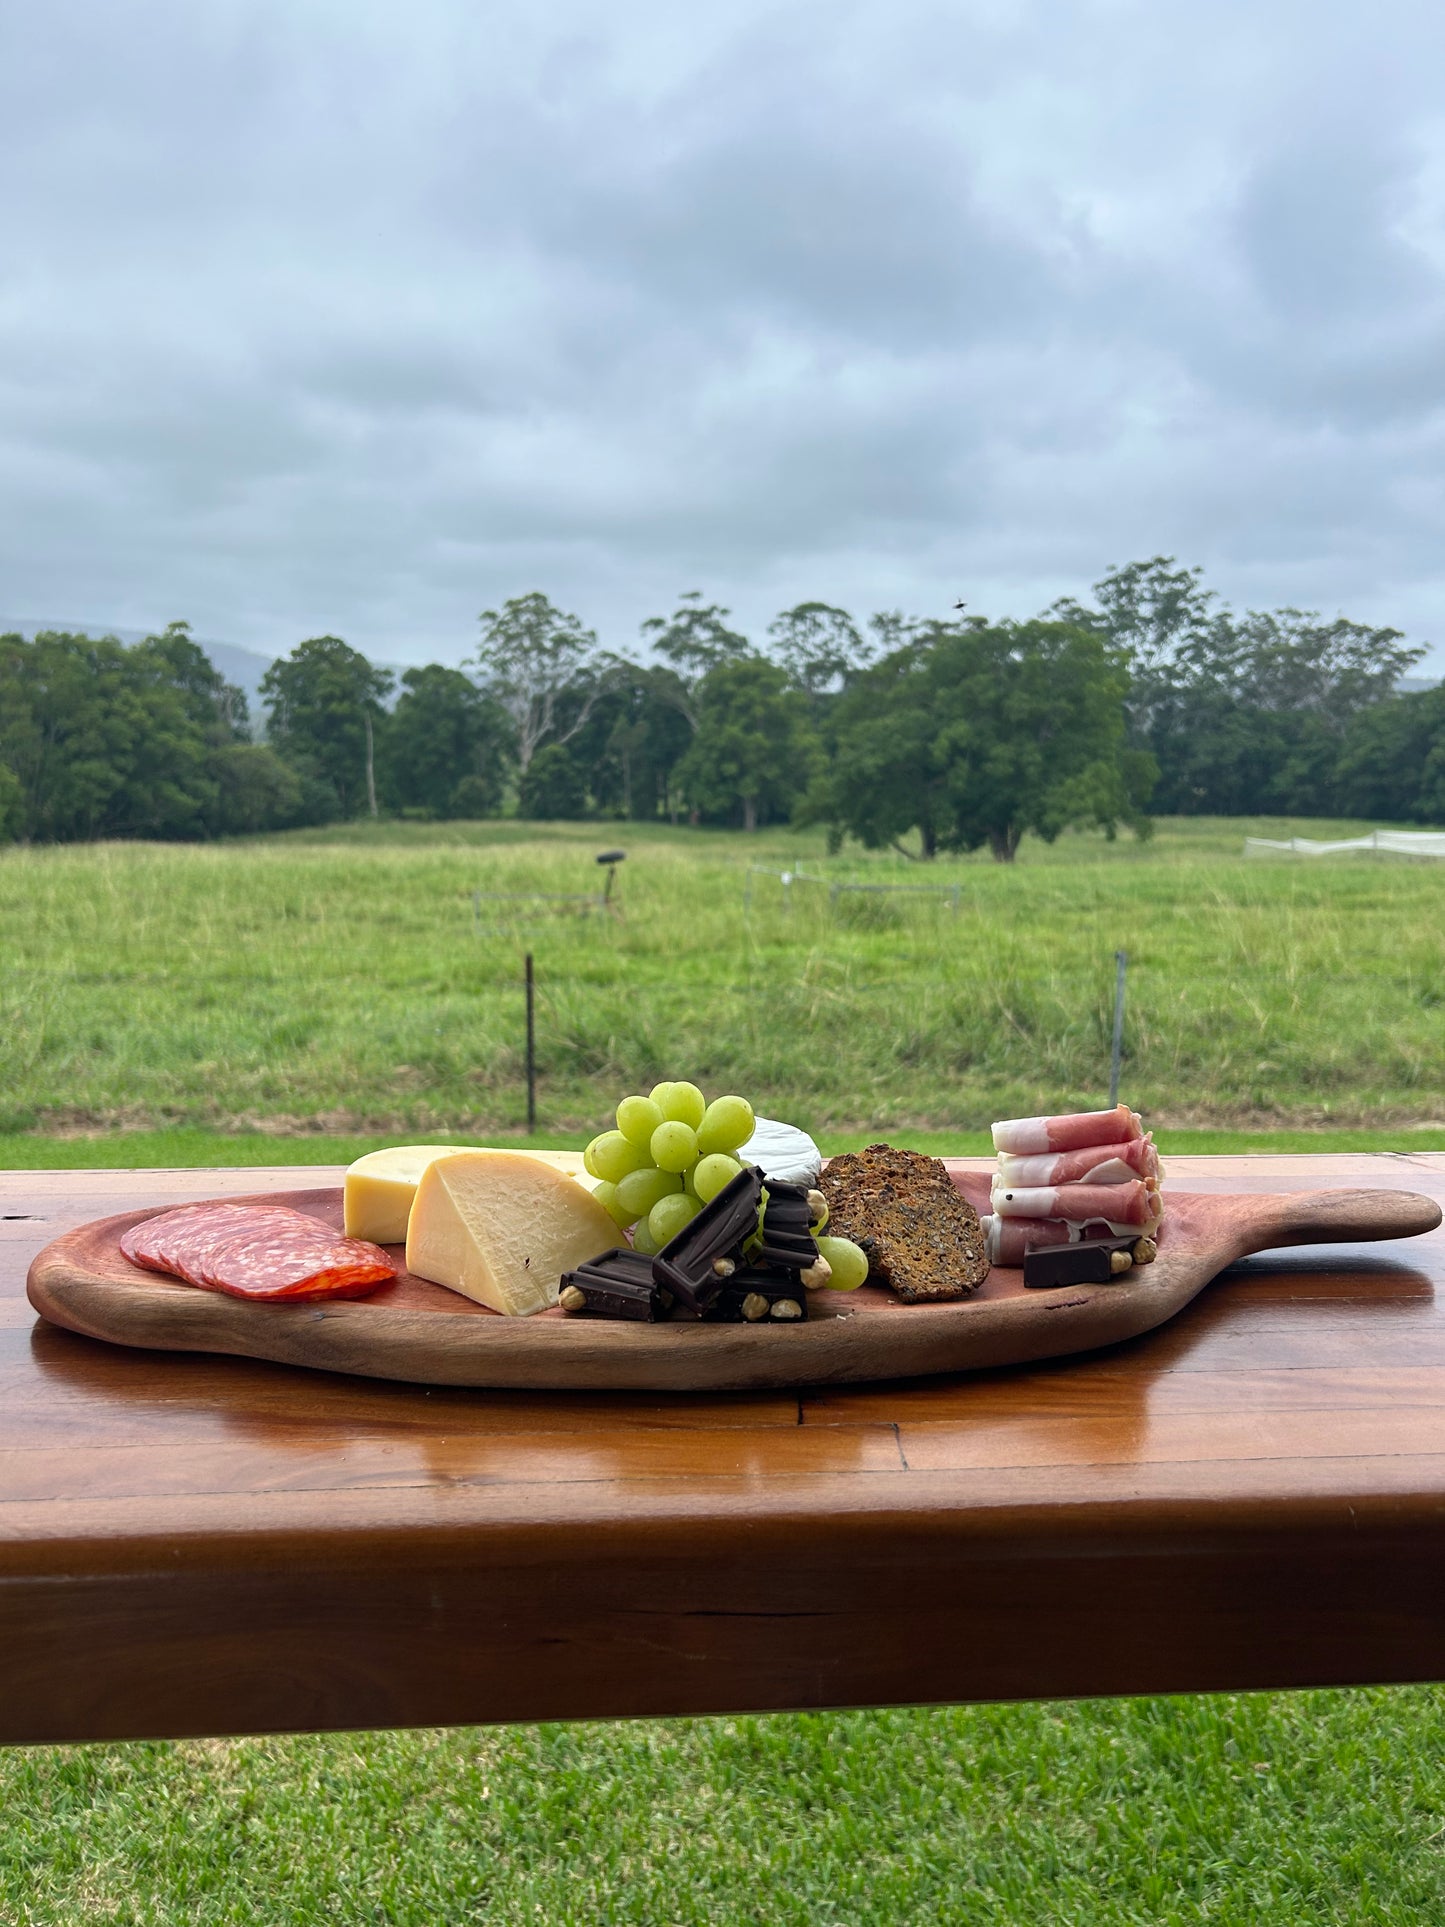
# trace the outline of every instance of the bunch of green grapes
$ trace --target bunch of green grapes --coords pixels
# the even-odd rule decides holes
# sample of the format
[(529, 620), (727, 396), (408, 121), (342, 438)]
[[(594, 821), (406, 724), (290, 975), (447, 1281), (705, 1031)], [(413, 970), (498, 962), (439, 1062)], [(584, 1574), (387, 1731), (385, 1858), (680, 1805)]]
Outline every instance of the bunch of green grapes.
[(616, 1127), (595, 1137), (584, 1151), (584, 1167), (599, 1182), (593, 1194), (621, 1228), (633, 1228), (634, 1248), (650, 1255), (663, 1247), (743, 1169), (735, 1155), (753, 1135), (755, 1124), (751, 1103), (733, 1094), (708, 1101), (693, 1082), (660, 1082), (647, 1096), (629, 1095), (616, 1107)]
[[(593, 1194), (622, 1229), (631, 1229), (634, 1248), (650, 1256), (668, 1243), (744, 1168), (736, 1155), (754, 1134), (755, 1120), (751, 1103), (733, 1094), (708, 1102), (697, 1085), (683, 1081), (659, 1083), (648, 1096), (629, 1095), (616, 1107), (616, 1127), (593, 1138), (584, 1151), (584, 1168), (598, 1181)], [(820, 1237), (827, 1222), (827, 1206), (817, 1193), (817, 1210), (813, 1228), (824, 1266), (817, 1268), (833, 1289), (852, 1290), (865, 1281), (869, 1269), (865, 1253), (848, 1239)]]

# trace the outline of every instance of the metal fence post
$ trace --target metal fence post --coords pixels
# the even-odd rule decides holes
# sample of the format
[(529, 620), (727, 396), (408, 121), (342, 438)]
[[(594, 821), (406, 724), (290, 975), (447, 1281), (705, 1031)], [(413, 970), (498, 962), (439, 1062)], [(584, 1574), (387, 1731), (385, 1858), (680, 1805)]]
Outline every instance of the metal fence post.
[(527, 1130), (529, 1135), (534, 1135), (536, 1130), (536, 1091), (534, 997), (534, 965), (533, 954), (529, 952), (525, 956), (526, 1054), (527, 1105)]
[(1111, 1109), (1117, 1106), (1122, 1052), (1125, 1000), (1125, 985), (1127, 962), (1127, 953), (1121, 950), (1115, 952), (1116, 976), (1109, 1104)]

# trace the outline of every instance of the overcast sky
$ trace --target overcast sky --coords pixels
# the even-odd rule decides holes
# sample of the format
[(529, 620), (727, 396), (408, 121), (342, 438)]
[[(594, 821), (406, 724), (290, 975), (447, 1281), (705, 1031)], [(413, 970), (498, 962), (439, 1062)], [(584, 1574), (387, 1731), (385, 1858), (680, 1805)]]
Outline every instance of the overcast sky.
[(1445, 11), (1436, 0), (831, 0), (815, 5), (545, 0), (15, 0), (0, 18), (0, 612), (146, 627), (184, 616), (202, 633), (273, 653), (326, 630), (388, 660), (459, 659), (474, 645), (478, 610), (537, 587), (622, 647), (684, 588), (724, 601), (753, 629), (805, 596), (871, 609), (1028, 615), (1118, 563), (1164, 551), (1198, 564), (1231, 602), (1339, 611), (1445, 643)]

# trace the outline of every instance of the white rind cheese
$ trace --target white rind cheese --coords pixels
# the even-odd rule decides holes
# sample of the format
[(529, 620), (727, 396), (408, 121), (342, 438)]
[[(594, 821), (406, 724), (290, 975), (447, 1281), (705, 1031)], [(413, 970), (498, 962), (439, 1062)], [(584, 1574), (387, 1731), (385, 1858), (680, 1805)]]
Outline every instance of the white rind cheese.
[(415, 1275), (450, 1288), (505, 1315), (528, 1315), (556, 1304), (561, 1275), (618, 1243), (615, 1222), (582, 1185), (547, 1163), (521, 1152), (474, 1150), (435, 1159), (422, 1171), (405, 1243), (407, 1268)]
[[(423, 1172), (439, 1158), (451, 1156), (477, 1147), (425, 1145), (393, 1147), (366, 1154), (348, 1167), (344, 1188), (344, 1234), (380, 1244), (405, 1242), (412, 1203)], [(581, 1153), (529, 1151), (506, 1154), (524, 1156), (558, 1169), (590, 1190), (598, 1181), (585, 1172)]]
[(765, 1176), (784, 1182), (810, 1186), (816, 1184), (822, 1168), (822, 1157), (814, 1140), (800, 1128), (763, 1117), (756, 1117), (753, 1136), (735, 1155), (740, 1162), (761, 1168)]

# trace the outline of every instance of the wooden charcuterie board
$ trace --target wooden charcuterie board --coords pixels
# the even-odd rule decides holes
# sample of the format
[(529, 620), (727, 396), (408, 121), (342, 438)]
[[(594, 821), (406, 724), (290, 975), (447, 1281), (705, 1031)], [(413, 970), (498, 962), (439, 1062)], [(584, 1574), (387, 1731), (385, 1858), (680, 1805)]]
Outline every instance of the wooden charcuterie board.
[[(1030, 1292), (1018, 1270), (995, 1269), (975, 1296), (955, 1302), (906, 1307), (880, 1288), (812, 1295), (808, 1320), (800, 1325), (633, 1324), (551, 1313), (507, 1319), (408, 1273), (367, 1299), (287, 1305), (249, 1304), (134, 1268), (119, 1252), (120, 1234), (155, 1211), (137, 1211), (91, 1222), (60, 1237), (37, 1256), (28, 1275), (28, 1294), (36, 1310), (54, 1324), (112, 1343), (150, 1349), (227, 1353), (328, 1371), (422, 1383), (494, 1388), (713, 1391), (894, 1379), (1019, 1363), (1082, 1352), (1138, 1336), (1169, 1320), (1231, 1263), (1249, 1254), (1282, 1246), (1391, 1239), (1427, 1233), (1441, 1222), (1440, 1207), (1424, 1195), (1395, 1191), (1339, 1190), (1291, 1195), (1170, 1194), (1156, 1261), (1112, 1284)], [(267, 1194), (254, 1202), (290, 1205), (339, 1230), (343, 1195), (336, 1188)], [(954, 1169), (954, 1181), (980, 1210), (987, 1209), (988, 1176)]]

